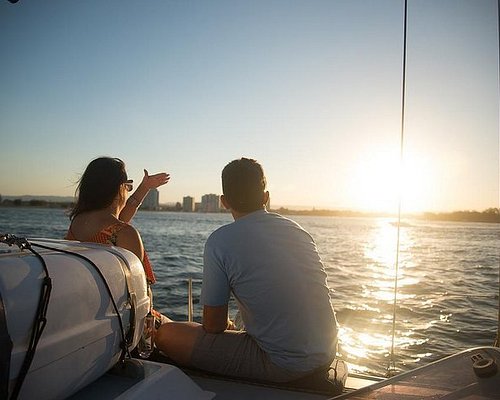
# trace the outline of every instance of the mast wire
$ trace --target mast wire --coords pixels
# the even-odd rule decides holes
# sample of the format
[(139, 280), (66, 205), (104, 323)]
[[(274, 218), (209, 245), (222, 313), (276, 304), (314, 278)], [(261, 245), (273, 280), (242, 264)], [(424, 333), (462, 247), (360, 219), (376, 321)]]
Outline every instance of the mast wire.
[[(500, 102), (500, 0), (498, 0), (497, 5), (498, 22), (497, 26), (498, 42), (499, 47), (498, 60), (498, 77), (497, 77), (499, 100)], [(494, 344), (495, 347), (500, 347), (500, 257), (499, 259), (499, 264), (498, 285), (499, 283), (498, 290), (499, 288), (498, 297), (499, 302), (498, 305), (497, 327), (497, 331), (496, 338)], [(499, 132), (500, 134), (500, 111), (499, 114)], [(500, 153), (500, 141), (499, 143), (499, 155)], [(500, 205), (500, 198), (499, 200), (499, 207)], [(500, 182), (500, 176), (499, 178), (499, 184)], [(500, 169), (500, 162), (499, 167)], [(500, 212), (500, 207), (499, 210)]]
[(404, 0), (403, 39), (402, 70), (401, 105), (400, 147), (399, 171), (398, 182), (398, 211), (397, 236), (394, 279), (393, 317), (392, 322), (392, 330), (391, 349), (389, 363), (386, 374), (389, 377), (396, 374), (395, 356), (394, 352), (395, 344), (396, 318), (399, 263), (400, 233), (402, 194), (402, 172), (404, 149), (404, 137), (406, 102), (406, 84), (407, 62), (407, 31), (408, 9), (408, 1)]

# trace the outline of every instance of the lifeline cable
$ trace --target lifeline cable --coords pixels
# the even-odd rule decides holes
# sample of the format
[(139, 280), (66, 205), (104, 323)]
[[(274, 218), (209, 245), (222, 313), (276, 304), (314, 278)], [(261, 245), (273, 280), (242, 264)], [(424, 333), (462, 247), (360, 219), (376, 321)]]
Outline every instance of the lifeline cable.
[[(498, 279), (499, 287), (498, 300), (499, 300), (498, 304), (497, 327), (497, 331), (496, 338), (494, 344), (495, 347), (500, 347), (500, 258), (499, 260), (499, 271)], [(499, 96), (500, 94), (500, 0), (498, 0), (497, 5), (498, 22), (497, 29), (498, 38), (499, 52), (498, 76), (499, 90)], [(500, 125), (500, 117), (499, 119), (499, 127)], [(500, 149), (500, 142), (499, 144), (499, 151)], [(500, 207), (499, 210), (500, 213)]]
[[(399, 261), (400, 235), (401, 209), (402, 198), (401, 189), (401, 175), (400, 173), (398, 185), (398, 214), (397, 237), (395, 267), (394, 288), (393, 313), (392, 328), (391, 353), (387, 370), (387, 376), (391, 376), (395, 369), (394, 351), (396, 322), (397, 297), (398, 283)], [(401, 106), (400, 147), (400, 171), (403, 163), (404, 143), (405, 114), (406, 96), (406, 88), (407, 36), (407, 29), (408, 7), (407, 0), (404, 0), (404, 7), (403, 40), (402, 73)]]

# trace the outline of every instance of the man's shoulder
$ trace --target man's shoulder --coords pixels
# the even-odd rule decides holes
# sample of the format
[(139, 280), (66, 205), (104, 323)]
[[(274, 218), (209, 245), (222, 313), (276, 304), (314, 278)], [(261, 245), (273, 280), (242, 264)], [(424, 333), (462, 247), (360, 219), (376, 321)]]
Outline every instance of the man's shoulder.
[(275, 223), (279, 224), (286, 225), (303, 230), (305, 229), (296, 221), (292, 219), (277, 213), (273, 212), (269, 212), (268, 214)]
[(225, 238), (231, 235), (234, 230), (234, 222), (230, 223), (222, 226), (213, 231), (209, 236), (207, 240), (207, 242), (219, 240), (219, 238)]

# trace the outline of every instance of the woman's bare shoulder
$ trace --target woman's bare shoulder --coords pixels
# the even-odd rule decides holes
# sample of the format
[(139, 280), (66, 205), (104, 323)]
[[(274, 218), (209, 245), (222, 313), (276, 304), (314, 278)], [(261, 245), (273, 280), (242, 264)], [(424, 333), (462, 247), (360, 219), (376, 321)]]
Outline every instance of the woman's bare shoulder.
[(141, 236), (136, 228), (129, 224), (123, 223), (124, 225), (116, 235), (117, 240), (116, 244), (121, 247), (128, 249), (134, 253), (142, 260), (143, 256), (143, 246)]
[(119, 230), (118, 234), (121, 236), (128, 237), (140, 237), (140, 235), (137, 229), (128, 223), (122, 222), (116, 225), (119, 225)]

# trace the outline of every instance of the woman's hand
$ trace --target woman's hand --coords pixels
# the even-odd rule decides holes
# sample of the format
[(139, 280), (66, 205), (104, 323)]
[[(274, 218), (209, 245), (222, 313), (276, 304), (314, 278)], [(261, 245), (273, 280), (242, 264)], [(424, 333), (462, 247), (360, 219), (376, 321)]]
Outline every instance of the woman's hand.
[(164, 172), (155, 174), (150, 176), (148, 172), (145, 168), (144, 171), (144, 176), (142, 180), (142, 185), (149, 190), (150, 189), (157, 188), (167, 183), (170, 179), (170, 175)]
[(137, 188), (135, 192), (129, 197), (124, 207), (120, 212), (119, 219), (124, 222), (129, 223), (132, 219), (136, 213), (142, 202), (148, 193), (150, 189), (155, 189), (167, 183), (170, 179), (170, 175), (166, 173), (158, 173), (153, 175), (149, 175), (148, 171), (144, 168), (144, 176), (140, 184)]

